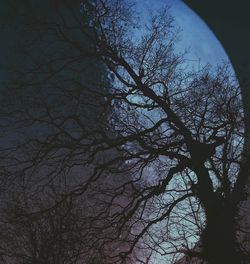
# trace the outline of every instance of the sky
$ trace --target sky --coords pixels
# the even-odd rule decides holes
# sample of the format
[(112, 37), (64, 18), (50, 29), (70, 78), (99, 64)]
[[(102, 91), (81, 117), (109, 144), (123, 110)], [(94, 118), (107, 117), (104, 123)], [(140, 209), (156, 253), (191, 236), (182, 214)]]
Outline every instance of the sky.
[[(182, 51), (187, 49), (189, 51), (187, 57), (188, 60), (195, 65), (199, 61), (203, 64), (209, 63), (214, 66), (223, 61), (229, 60), (223, 48), (212, 32), (203, 21), (180, 0), (137, 0), (138, 10), (142, 11), (141, 12), (141, 16), (145, 19), (148, 17), (147, 12), (151, 9), (155, 10), (160, 8), (166, 4), (172, 6), (171, 11), (176, 23), (182, 30), (180, 43), (176, 45), (178, 50)], [(154, 264), (158, 264), (165, 263), (167, 262), (161, 262), (156, 258)], [(6, 40), (6, 45), (9, 45), (9, 39)], [(2, 62), (6, 58), (2, 58)], [(13, 39), (12, 43), (15, 42)]]

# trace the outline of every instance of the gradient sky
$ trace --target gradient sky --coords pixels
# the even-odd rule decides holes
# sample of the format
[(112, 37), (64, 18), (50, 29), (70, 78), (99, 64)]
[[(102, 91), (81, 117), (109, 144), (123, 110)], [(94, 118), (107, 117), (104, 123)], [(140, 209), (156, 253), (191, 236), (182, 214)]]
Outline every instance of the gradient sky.
[[(142, 19), (147, 19), (148, 15), (147, 14), (148, 10), (156, 10), (167, 4), (172, 6), (171, 12), (175, 20), (176, 25), (182, 29), (181, 40), (179, 44), (177, 44), (177, 50), (183, 51), (187, 49), (189, 52), (187, 57), (193, 65), (196, 65), (199, 60), (203, 64), (209, 63), (213, 66), (224, 61), (229, 60), (223, 48), (212, 32), (203, 21), (180, 0), (137, 0), (138, 12), (142, 11), (141, 12)], [(11, 38), (8, 37), (4, 38), (5, 42), (2, 46), (3, 47), (0, 58), (1, 58), (0, 77), (2, 72), (3, 74), (5, 64), (3, 63), (7, 58), (7, 54), (5, 52), (4, 47), (9, 45), (10, 41), (12, 46), (17, 39), (17, 36), (11, 35)], [(157, 258), (154, 262), (156, 264), (166, 263)], [(9, 33), (5, 30), (6, 37)]]

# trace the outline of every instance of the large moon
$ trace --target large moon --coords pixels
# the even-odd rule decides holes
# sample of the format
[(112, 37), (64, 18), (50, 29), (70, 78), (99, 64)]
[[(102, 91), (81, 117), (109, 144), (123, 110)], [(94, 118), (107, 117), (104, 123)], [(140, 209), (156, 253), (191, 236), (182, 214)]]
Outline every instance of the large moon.
[[(152, 11), (156, 11), (166, 6), (169, 6), (169, 11), (174, 19), (174, 25), (180, 29), (180, 41), (176, 43), (176, 52), (182, 52), (187, 51), (185, 57), (189, 66), (195, 69), (209, 64), (214, 69), (219, 65), (227, 62), (231, 69), (233, 75), (235, 75), (230, 60), (221, 44), (203, 20), (194, 12), (180, 0), (136, 0), (136, 9), (142, 22), (147, 22)], [(152, 258), (150, 264), (162, 264), (168, 263), (168, 257), (156, 253)]]
[(160, 9), (165, 6), (170, 6), (170, 13), (174, 19), (174, 25), (181, 29), (180, 36), (180, 41), (176, 45), (176, 50), (181, 52), (186, 50), (187, 52), (186, 58), (190, 63), (190, 65), (194, 66), (199, 64), (204, 65), (209, 64), (213, 67), (224, 62), (229, 62), (229, 59), (225, 51), (220, 43), (213, 33), (201, 18), (180, 0), (136, 0), (136, 7), (138, 11), (140, 17), (146, 21), (149, 16), (149, 12)]

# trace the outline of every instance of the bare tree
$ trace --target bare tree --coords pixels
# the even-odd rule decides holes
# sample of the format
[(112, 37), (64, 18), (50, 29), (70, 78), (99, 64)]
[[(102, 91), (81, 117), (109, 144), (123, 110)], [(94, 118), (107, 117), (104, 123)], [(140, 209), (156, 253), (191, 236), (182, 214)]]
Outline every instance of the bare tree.
[(80, 222), (80, 208), (67, 201), (61, 203), (55, 209), (43, 214), (33, 215), (32, 213), (34, 209), (42, 211), (46, 209), (52, 201), (46, 203), (47, 197), (43, 196), (33, 201), (24, 190), (23, 194), (15, 188), (15, 192), (12, 197), (8, 197), (8, 201), (2, 210), (1, 223), (1, 253), (3, 263), (79, 263), (83, 240), (80, 226), (85, 224)]
[[(14, 119), (16, 131), (28, 131), (32, 128), (43, 133), (30, 133), (29, 137), (2, 150), (4, 174), (19, 176), (28, 180), (34, 195), (38, 181), (43, 190), (48, 190), (49, 182), (67, 178), (67, 190), (61, 192), (61, 199), (51, 205), (44, 211), (53, 212), (69, 199), (85, 199), (90, 206), (82, 218), (87, 225), (81, 225), (81, 234), (87, 234), (92, 242), (84, 247), (82, 255), (86, 257), (91, 249), (97, 245), (107, 263), (130, 263), (135, 260), (141, 263), (148, 263), (158, 256), (167, 256), (168, 261), (174, 262), (181, 253), (188, 253), (210, 263), (248, 263), (238, 238), (238, 206), (242, 199), (241, 156), (244, 132), (241, 99), (237, 82), (230, 74), (226, 65), (219, 66), (214, 73), (208, 66), (196, 71), (190, 71), (183, 55), (175, 53), (174, 45), (179, 35), (172, 26), (172, 19), (167, 8), (152, 15), (150, 23), (137, 20), (132, 5), (125, 1), (115, 0), (83, 1), (81, 8), (82, 16), (77, 18), (78, 24), (71, 29), (61, 16), (63, 24), (54, 22), (46, 24), (56, 38), (75, 50), (74, 60), (61, 58), (40, 63), (27, 74), (23, 87), (31, 91), (38, 91), (36, 87), (48, 87), (44, 96), (39, 93), (27, 104), (16, 105), (13, 111), (3, 111), (4, 120), (12, 129)], [(109, 81), (71, 78), (73, 73), (83, 69), (77, 64), (87, 58), (94, 58), (107, 69)], [(82, 48), (78, 38), (81, 34), (95, 47), (87, 51)], [(199, 239), (203, 249), (196, 253), (191, 249)], [(101, 109), (94, 116), (86, 115), (86, 109)], [(40, 214), (42, 210), (38, 209), (31, 214)], [(62, 80), (57, 76), (66, 76)]]

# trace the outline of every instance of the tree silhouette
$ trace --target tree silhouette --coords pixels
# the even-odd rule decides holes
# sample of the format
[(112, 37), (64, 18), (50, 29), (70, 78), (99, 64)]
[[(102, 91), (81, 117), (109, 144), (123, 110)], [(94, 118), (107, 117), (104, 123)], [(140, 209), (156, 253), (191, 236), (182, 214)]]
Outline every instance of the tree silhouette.
[[(85, 234), (90, 243), (83, 244), (81, 255), (82, 259), (89, 257), (94, 261), (91, 249), (97, 247), (106, 263), (149, 263), (158, 255), (166, 256), (173, 264), (182, 252), (212, 263), (246, 262), (242, 242), (238, 238), (238, 206), (242, 199), (241, 155), (243, 147), (244, 132), (242, 106), (238, 84), (225, 64), (213, 71), (207, 66), (195, 71), (189, 68), (184, 56), (175, 52), (174, 45), (178, 37), (167, 8), (152, 15), (150, 23), (145, 24), (134, 16), (133, 6), (119, 0), (93, 1), (84, 1), (81, 6), (81, 16), (77, 18), (78, 24), (70, 28), (61, 15), (61, 23), (51, 22), (44, 25), (53, 32), (52, 39), (62, 41), (66, 46), (61, 58), (46, 56), (46, 62), (40, 61), (18, 80), (3, 102), (7, 110), (2, 110), (4, 129), (27, 134), (2, 148), (3, 174), (11, 178), (19, 177), (30, 186), (29, 195), (37, 198), (45, 192), (52, 196), (56, 185), (57, 198), (43, 210), (33, 207), (33, 212), (26, 215), (49, 215), (68, 201), (83, 201), (86, 206), (85, 214), (80, 217), (80, 234)], [(89, 49), (82, 49), (81, 34), (91, 44)], [(199, 239), (203, 249), (196, 252), (191, 248)], [(93, 71), (99, 77), (107, 73), (107, 77), (96, 78), (85, 76)], [(13, 100), (13, 91), (19, 92), (19, 103)], [(101, 69), (90, 67), (93, 60), (101, 65)], [(66, 55), (72, 49), (73, 58)], [(61, 187), (62, 182), (66, 183), (67, 189)], [(49, 48), (49, 55), (56, 50)], [(28, 101), (27, 94), (31, 97)]]

